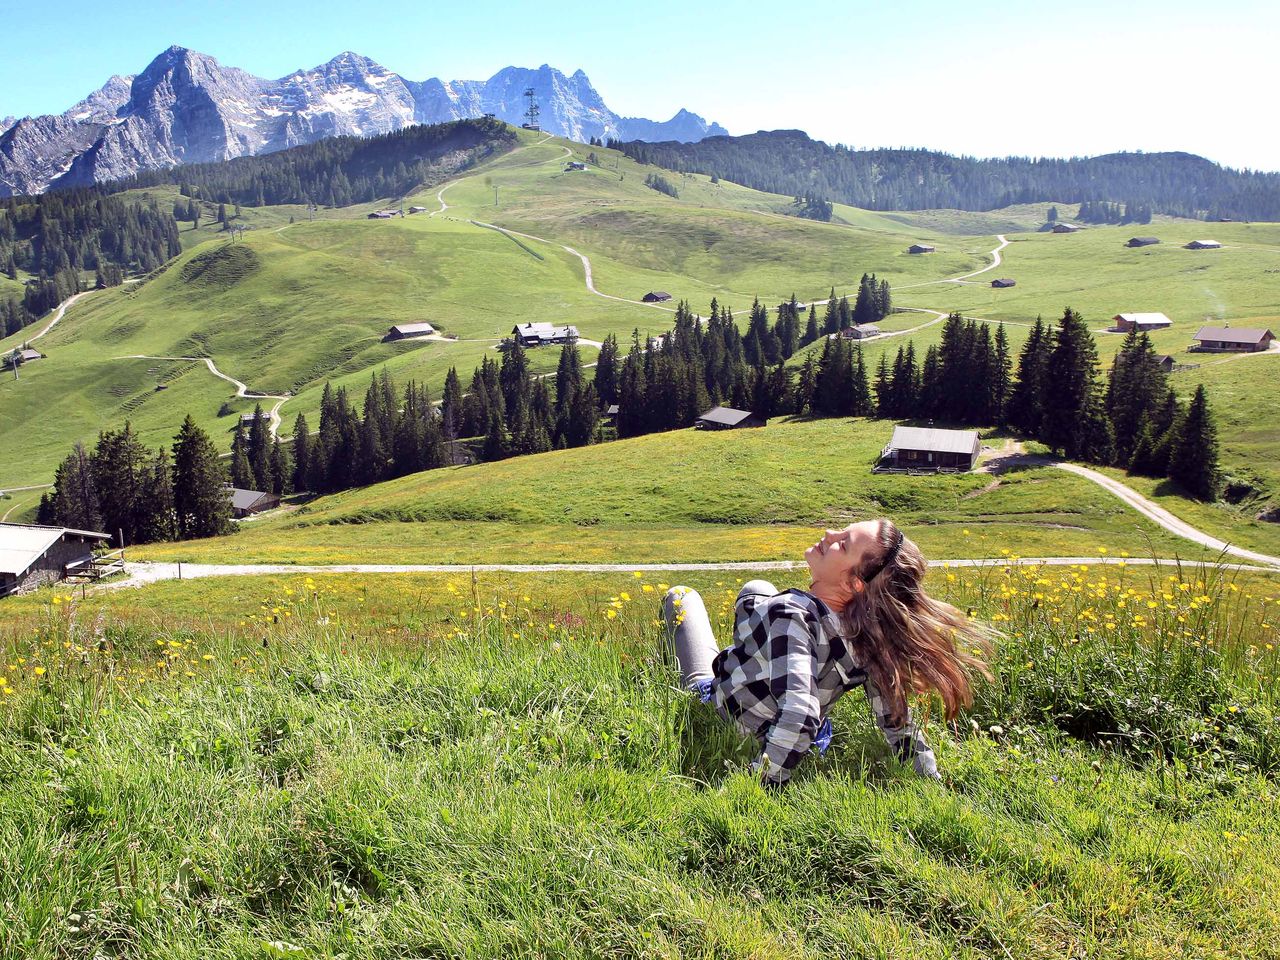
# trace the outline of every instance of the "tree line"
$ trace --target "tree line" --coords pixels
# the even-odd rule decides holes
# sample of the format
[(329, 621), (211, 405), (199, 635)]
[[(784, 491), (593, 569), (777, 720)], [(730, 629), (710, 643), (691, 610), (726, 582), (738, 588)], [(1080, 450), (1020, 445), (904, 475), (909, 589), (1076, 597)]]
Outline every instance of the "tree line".
[(1063, 159), (1014, 157), (986, 159), (951, 155), (922, 149), (859, 150), (814, 140), (799, 130), (764, 131), (742, 137), (715, 137), (692, 143), (610, 143), (639, 162), (682, 173), (703, 173), (788, 197), (816, 194), (831, 200), (873, 210), (947, 209), (986, 210), (1053, 199), (1076, 203), (1104, 199), (1121, 199), (1136, 210), (1145, 206), (1158, 213), (1187, 217), (1280, 220), (1280, 174), (1225, 168), (1196, 156), (1180, 153), (1119, 153), (1096, 157)]
[(252, 205), (312, 203), (337, 207), (405, 194), (440, 177), (447, 159), (450, 172), (458, 170), (452, 155), (464, 154), (463, 167), (508, 148), (515, 142), (515, 133), (499, 120), (480, 118), (429, 125), (417, 125), (374, 137), (339, 136), (265, 155), (242, 157), (220, 162), (182, 165), (166, 170), (145, 171), (103, 187), (114, 192), (176, 183), (182, 195), (205, 202)]
[(1132, 202), (1119, 203), (1099, 200), (1090, 200), (1080, 204), (1076, 219), (1082, 223), (1120, 225), (1133, 223), (1140, 224), (1150, 224), (1152, 217), (1151, 205)]

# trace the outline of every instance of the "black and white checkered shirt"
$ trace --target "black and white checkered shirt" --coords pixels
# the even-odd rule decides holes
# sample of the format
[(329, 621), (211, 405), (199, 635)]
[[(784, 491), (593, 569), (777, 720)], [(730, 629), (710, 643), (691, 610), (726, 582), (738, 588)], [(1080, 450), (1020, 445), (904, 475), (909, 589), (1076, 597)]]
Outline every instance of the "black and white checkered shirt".
[(841, 636), (842, 622), (820, 599), (802, 590), (788, 590), (773, 596), (745, 595), (738, 598), (735, 613), (734, 644), (718, 653), (713, 665), (713, 702), (722, 716), (762, 743), (763, 753), (757, 764), (768, 782), (786, 783), (793, 769), (810, 750), (815, 735), (832, 704), (846, 691), (861, 685), (868, 696), (875, 719), (892, 751), (904, 762), (912, 762), (918, 775), (938, 778), (935, 758), (922, 733), (914, 726), (908, 707), (904, 725), (894, 726), (888, 704)]

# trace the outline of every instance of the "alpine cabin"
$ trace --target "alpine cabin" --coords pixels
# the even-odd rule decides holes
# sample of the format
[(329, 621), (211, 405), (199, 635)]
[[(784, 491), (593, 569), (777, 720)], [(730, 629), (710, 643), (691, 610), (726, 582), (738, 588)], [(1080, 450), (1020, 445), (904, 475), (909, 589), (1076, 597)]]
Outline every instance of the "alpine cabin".
[(1190, 349), (1199, 352), (1264, 352), (1270, 349), (1275, 337), (1269, 329), (1204, 326), (1192, 337), (1196, 342)]
[(94, 547), (110, 539), (110, 534), (60, 527), (0, 522), (0, 596), (30, 591), (42, 586), (59, 582), (66, 578), (68, 567), (82, 566), (92, 561)]
[(762, 427), (766, 425), (766, 420), (750, 412), (722, 406), (717, 406), (700, 416), (695, 423), (696, 429), (709, 430), (723, 430), (756, 427)]
[(914, 427), (899, 425), (894, 428), (890, 443), (882, 450), (880, 468), (906, 470), (941, 471), (954, 472), (971, 470), (976, 464), (982, 446), (977, 431)]
[(1128, 332), (1135, 329), (1141, 332), (1167, 328), (1172, 326), (1172, 321), (1162, 313), (1155, 312), (1151, 313), (1123, 313), (1113, 316), (1113, 330), (1119, 332)]

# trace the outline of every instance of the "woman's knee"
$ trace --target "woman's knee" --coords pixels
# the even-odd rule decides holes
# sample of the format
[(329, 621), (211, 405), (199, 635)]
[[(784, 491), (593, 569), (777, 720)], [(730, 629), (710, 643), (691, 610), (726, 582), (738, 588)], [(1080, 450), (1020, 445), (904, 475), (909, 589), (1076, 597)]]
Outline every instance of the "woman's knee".
[(771, 583), (762, 579), (758, 579), (749, 581), (743, 585), (738, 594), (739, 599), (749, 596), (761, 596), (770, 597), (776, 595), (778, 592), (777, 588)]
[(678, 613), (686, 603), (701, 603), (701, 598), (697, 591), (686, 586), (678, 585), (670, 588), (666, 593), (663, 600), (663, 609), (669, 616)]

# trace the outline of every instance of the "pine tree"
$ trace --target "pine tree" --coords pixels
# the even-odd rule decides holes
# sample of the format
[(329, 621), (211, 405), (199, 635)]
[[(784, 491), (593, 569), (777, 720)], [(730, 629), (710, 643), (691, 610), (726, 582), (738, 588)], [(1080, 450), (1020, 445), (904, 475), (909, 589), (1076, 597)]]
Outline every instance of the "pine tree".
[(506, 428), (496, 409), (491, 411), (482, 451), (482, 458), (487, 462), (503, 460), (508, 456), (510, 444)]
[(146, 450), (132, 430), (131, 423), (127, 420), (123, 430), (102, 432), (91, 460), (93, 480), (105, 530), (117, 538), (119, 547), (139, 543), (137, 530), (142, 480), (147, 458)]
[(187, 415), (175, 439), (173, 451), (173, 488), (177, 535), (182, 539), (223, 535), (231, 529), (231, 506), (216, 448), (206, 433)]
[(594, 385), (601, 404), (607, 407), (618, 402), (618, 346), (616, 334), (610, 333), (603, 342), (597, 357), (594, 379)]
[(52, 510), (58, 525), (93, 531), (101, 531), (103, 523), (92, 468), (92, 458), (82, 444), (77, 443), (55, 473)]
[(797, 415), (802, 415), (812, 412), (812, 407), (816, 385), (817, 366), (814, 351), (807, 354), (796, 383), (792, 405)]
[(139, 544), (172, 540), (175, 535), (175, 522), (172, 471), (167, 452), (164, 448), (160, 448), (144, 469), (140, 489), (140, 507), (135, 535)]
[(237, 488), (244, 489), (255, 489), (255, 482), (247, 454), (247, 443), (243, 429), (237, 429), (232, 441), (230, 471), (232, 485)]
[(1218, 446), (1216, 429), (1204, 386), (1199, 384), (1188, 407), (1169, 460), (1169, 477), (1192, 496), (1205, 501), (1215, 501), (1219, 495), (1221, 479), (1218, 461)]
[(312, 441), (305, 416), (300, 413), (295, 420), (293, 432), (293, 460), (292, 487), (295, 493), (312, 490)]
[(253, 417), (248, 434), (246, 453), (252, 473), (251, 489), (262, 491), (270, 491), (273, 486), (270, 468), (269, 420), (263, 412), (261, 405), (256, 404), (253, 413)]
[(852, 400), (850, 413), (854, 416), (867, 417), (874, 415), (874, 405), (872, 397), (863, 353), (859, 344), (854, 350), (853, 374), (852, 379), (851, 394)]
[(1096, 346), (1081, 315), (1068, 307), (1059, 324), (1047, 366), (1052, 373), (1044, 384), (1044, 419), (1040, 439), (1052, 448), (1073, 459), (1083, 458), (1099, 445), (1094, 418), (1103, 401), (1098, 391)]
[(800, 347), (806, 346), (816, 341), (820, 335), (817, 318), (816, 305), (811, 304), (809, 308), (807, 323), (799, 342)]
[(1011, 391), (1007, 418), (1010, 424), (1028, 436), (1038, 436), (1043, 422), (1045, 402), (1044, 391), (1051, 345), (1051, 334), (1047, 331), (1042, 319), (1038, 316), (1019, 358), (1017, 381)]
[(272, 482), (271, 492), (279, 496), (290, 492), (292, 477), (292, 466), (287, 453), (280, 442), (277, 436), (272, 441), (270, 456), (270, 470)]
[(994, 382), (991, 394), (994, 407), (992, 421), (1003, 426), (1006, 422), (1011, 389), (1012, 358), (1004, 323), (998, 325), (995, 338), (995, 355)]

